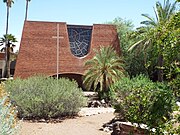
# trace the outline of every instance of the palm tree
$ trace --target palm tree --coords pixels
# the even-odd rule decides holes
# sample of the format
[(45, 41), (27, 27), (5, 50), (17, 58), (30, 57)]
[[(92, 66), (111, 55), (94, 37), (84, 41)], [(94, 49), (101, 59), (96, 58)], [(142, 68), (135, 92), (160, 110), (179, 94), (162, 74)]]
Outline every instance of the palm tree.
[[(6, 34), (4, 35), (8, 35), (8, 31), (9, 19), (9, 10), (14, 2), (13, 0), (3, 0), (4, 3), (6, 3), (7, 9), (7, 14), (6, 27)], [(5, 63), (5, 69), (8, 69), (7, 65), (8, 67), (8, 41), (6, 38), (5, 45), (5, 49), (4, 47), (5, 51), (5, 58), (6, 56), (5, 60), (6, 62), (5, 61), (6, 65)], [(8, 73), (6, 77), (10, 77), (8, 75)], [(5, 74), (2, 76), (5, 77)]]
[(124, 76), (123, 62), (122, 60), (117, 54), (112, 47), (101, 47), (98, 53), (97, 49), (96, 52), (95, 50), (96, 54), (91, 60), (89, 60), (85, 63), (85, 67), (89, 68), (86, 70), (83, 82), (85, 86), (89, 91), (93, 85), (95, 91), (97, 89), (99, 84), (100, 88), (98, 92), (103, 92), (104, 91), (106, 93), (108, 89), (109, 86), (113, 83), (117, 81), (123, 76)]
[(25, 18), (25, 22), (27, 19), (28, 9), (28, 5), (31, 0), (26, 0), (26, 5)]
[(17, 42), (16, 38), (11, 34), (7, 34), (9, 35), (5, 35), (1, 38), (0, 39), (0, 46), (4, 45), (4, 46), (1, 50), (1, 52), (5, 51), (6, 55), (5, 69), (4, 70), (3, 77), (8, 77), (6, 78), (10, 77), (10, 57), (13, 52), (13, 48), (15, 47), (14, 43)]
[[(140, 23), (146, 25), (144, 26), (139, 28), (135, 33), (135, 34), (139, 40), (129, 48), (129, 51), (133, 50), (138, 48), (143, 51), (146, 51), (146, 49), (155, 44), (158, 44), (154, 41), (158, 39), (159, 34), (163, 34), (157, 31), (161, 26), (163, 28), (165, 23), (166, 24), (169, 20), (170, 18), (175, 12), (176, 7), (176, 3), (175, 1), (172, 5), (169, 1), (170, 0), (164, 0), (164, 3), (162, 7), (162, 4), (160, 2), (156, 2), (156, 8), (154, 8), (154, 11), (156, 18), (153, 18), (151, 17), (147, 14), (143, 14), (141, 15), (148, 19)], [(163, 68), (162, 70), (163, 64), (163, 57), (161, 53), (161, 51), (159, 51), (158, 60), (158, 81), (163, 81)], [(161, 47), (163, 45), (159, 45), (161, 49)]]
[(7, 14), (6, 27), (6, 36), (8, 34), (8, 30), (9, 16), (9, 10), (14, 2), (13, 0), (3, 0), (4, 3), (6, 3), (7, 9)]
[(164, 25), (170, 18), (174, 13), (176, 8), (176, 3), (178, 2), (174, 2), (172, 5), (169, 1), (170, 0), (164, 0), (164, 4), (163, 5), (159, 2), (156, 2), (156, 8), (152, 8), (154, 9), (154, 12), (156, 17), (155, 19), (151, 17), (147, 14), (142, 14), (142, 16), (143, 16), (149, 20), (147, 20), (140, 23), (142, 24), (146, 24), (144, 25), (155, 27), (159, 25)]

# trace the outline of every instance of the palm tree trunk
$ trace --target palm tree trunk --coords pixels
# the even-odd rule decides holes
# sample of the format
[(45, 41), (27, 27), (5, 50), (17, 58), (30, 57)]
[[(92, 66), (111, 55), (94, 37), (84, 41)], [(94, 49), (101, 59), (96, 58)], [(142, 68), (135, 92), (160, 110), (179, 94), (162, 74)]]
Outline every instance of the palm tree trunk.
[(9, 78), (10, 76), (10, 49), (9, 51), (10, 48), (8, 44), (7, 51), (7, 76), (5, 77)]
[(7, 12), (6, 25), (6, 36), (8, 34), (8, 30), (9, 20), (9, 6), (7, 4)]
[(106, 75), (104, 73), (103, 78), (103, 91), (106, 92), (107, 91), (106, 82)]
[(163, 81), (163, 68), (162, 70), (163, 65), (164, 61), (163, 63), (163, 58), (162, 54), (159, 54), (158, 59), (158, 68), (159, 66), (158, 73), (158, 81), (161, 82)]
[(104, 99), (107, 104), (109, 101), (107, 93), (108, 94), (107, 84), (106, 81), (107, 83), (106, 76), (104, 73), (103, 78), (103, 92), (102, 90), (104, 98)]
[(28, 9), (28, 5), (29, 1), (27, 0), (26, 1), (26, 5), (25, 18), (25, 22), (27, 19)]
[[(7, 77), (8, 79), (9, 75), (8, 69), (9, 71), (8, 67), (9, 69), (9, 65), (8, 62), (9, 64), (8, 56), (9, 58), (8, 53), (8, 43), (7, 36), (6, 36), (5, 49), (5, 66), (4, 70), (3, 77)], [(8, 30), (9, 20), (9, 7), (7, 4), (7, 14), (6, 27), (6, 35), (8, 34)]]

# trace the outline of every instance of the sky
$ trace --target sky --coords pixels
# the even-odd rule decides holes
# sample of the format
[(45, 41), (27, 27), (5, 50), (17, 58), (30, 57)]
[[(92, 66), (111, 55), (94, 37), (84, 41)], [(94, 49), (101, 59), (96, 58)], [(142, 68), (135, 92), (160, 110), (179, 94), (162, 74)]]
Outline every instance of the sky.
[[(153, 8), (157, 0), (31, 0), (29, 4), (28, 16), (28, 20), (35, 21), (65, 22), (68, 24), (82, 25), (86, 25), (99, 24), (112, 21), (116, 18), (119, 17), (126, 20), (131, 20), (135, 27), (141, 26), (140, 25), (141, 20), (142, 21), (146, 19), (140, 15), (145, 12), (151, 16), (154, 16)], [(14, 3), (10, 9), (9, 28), (8, 34), (14, 34), (18, 41), (17, 45), (16, 50), (18, 50), (21, 38), (24, 21), (25, 13), (26, 0), (14, 0)], [(6, 16), (6, 7), (5, 3), (1, 0), (0, 3), (0, 37), (2, 37), (5, 32)], [(162, 3), (165, 0), (158, 0)], [(171, 0), (169, 1), (173, 2), (176, 0)]]

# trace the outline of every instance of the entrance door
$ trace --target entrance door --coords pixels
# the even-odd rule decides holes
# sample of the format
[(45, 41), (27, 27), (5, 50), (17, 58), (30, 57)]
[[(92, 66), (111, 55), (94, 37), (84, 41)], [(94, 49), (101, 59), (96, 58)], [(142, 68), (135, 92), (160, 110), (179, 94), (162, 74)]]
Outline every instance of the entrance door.
[(2, 78), (2, 69), (0, 69), (0, 78)]

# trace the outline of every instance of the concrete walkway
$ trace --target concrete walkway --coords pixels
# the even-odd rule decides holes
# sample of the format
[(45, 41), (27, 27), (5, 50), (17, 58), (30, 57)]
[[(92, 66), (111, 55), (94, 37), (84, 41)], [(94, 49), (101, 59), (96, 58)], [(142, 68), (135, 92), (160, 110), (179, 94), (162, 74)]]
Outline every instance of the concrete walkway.
[(104, 113), (112, 113), (116, 110), (112, 108), (90, 108), (86, 107), (88, 108), (82, 108), (78, 115), (81, 116), (90, 116)]

